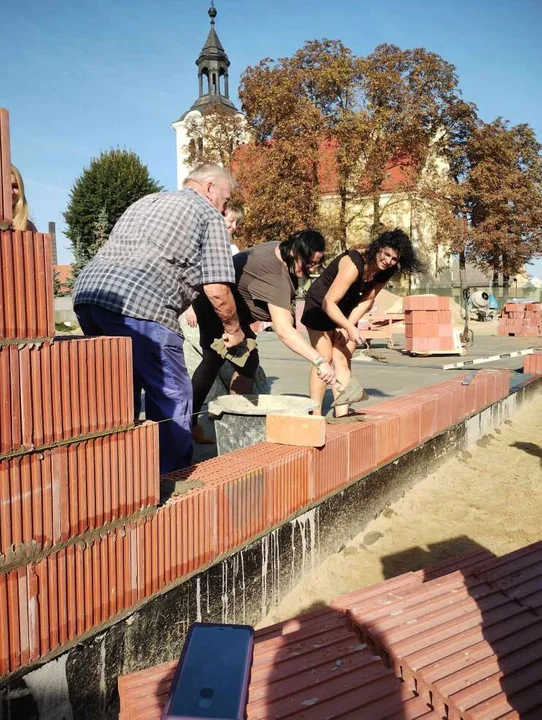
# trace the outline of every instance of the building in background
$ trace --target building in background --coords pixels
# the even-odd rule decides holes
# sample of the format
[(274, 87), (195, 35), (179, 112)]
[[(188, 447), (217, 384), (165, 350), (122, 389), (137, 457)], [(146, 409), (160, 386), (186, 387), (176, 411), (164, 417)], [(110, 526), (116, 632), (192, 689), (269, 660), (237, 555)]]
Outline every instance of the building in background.
[(218, 37), (215, 27), (216, 10), (213, 1), (208, 12), (211, 25), (206, 41), (196, 61), (199, 90), (199, 96), (188, 111), (183, 113), (179, 119), (172, 123), (176, 136), (177, 186), (181, 189), (183, 181), (193, 167), (202, 162), (217, 162), (225, 167), (229, 165), (235, 149), (247, 139), (245, 116), (235, 107), (229, 96), (229, 72), (230, 61)]

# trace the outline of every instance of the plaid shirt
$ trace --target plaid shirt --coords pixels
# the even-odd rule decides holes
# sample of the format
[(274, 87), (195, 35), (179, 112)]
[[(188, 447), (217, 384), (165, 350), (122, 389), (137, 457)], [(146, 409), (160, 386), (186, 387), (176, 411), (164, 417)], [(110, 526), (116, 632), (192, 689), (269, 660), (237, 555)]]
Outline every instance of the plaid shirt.
[(203, 285), (210, 283), (235, 283), (235, 277), (227, 228), (223, 217), (207, 200), (190, 188), (148, 195), (131, 205), (116, 223), (108, 239), (93, 259), (78, 276), (73, 297), (74, 306), (85, 304), (97, 305), (118, 313), (139, 319), (155, 321), (179, 333), (178, 316), (188, 307)]

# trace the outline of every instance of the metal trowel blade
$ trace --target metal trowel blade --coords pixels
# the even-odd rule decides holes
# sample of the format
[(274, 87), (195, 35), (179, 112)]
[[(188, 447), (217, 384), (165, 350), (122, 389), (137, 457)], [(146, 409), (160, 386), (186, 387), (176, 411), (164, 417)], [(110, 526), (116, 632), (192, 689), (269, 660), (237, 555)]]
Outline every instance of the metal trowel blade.
[(337, 387), (340, 391), (337, 397), (330, 406), (333, 408), (342, 405), (350, 405), (369, 399), (368, 395), (357, 379), (351, 378), (346, 387), (342, 387), (338, 382)]

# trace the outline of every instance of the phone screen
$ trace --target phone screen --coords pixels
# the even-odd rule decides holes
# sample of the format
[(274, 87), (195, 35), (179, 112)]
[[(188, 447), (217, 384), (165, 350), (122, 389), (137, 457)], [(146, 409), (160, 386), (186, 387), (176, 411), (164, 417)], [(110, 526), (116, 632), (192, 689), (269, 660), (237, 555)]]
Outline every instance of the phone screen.
[(242, 715), (240, 705), (245, 700), (248, 683), (248, 672), (253, 643), (253, 629), (248, 626), (194, 624), (187, 639), (188, 645), (184, 652), (168, 712), (168, 716), (204, 718), (218, 718), (226, 720), (235, 720)]

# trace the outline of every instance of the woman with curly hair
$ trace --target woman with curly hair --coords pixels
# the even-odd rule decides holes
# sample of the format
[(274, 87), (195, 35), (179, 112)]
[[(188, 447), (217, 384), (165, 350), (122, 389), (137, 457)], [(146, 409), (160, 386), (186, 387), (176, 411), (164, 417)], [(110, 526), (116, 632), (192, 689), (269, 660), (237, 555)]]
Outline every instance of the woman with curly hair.
[(13, 230), (25, 230), (37, 231), (36, 227), (28, 218), (29, 213), (22, 176), (16, 167), (12, 165), (11, 168), (12, 207), (13, 216), (12, 223)]
[[(338, 383), (344, 387), (350, 379), (352, 353), (361, 340), (358, 325), (359, 321), (371, 308), (378, 293), (395, 274), (409, 274), (422, 271), (422, 265), (418, 259), (409, 237), (400, 228), (380, 234), (364, 249), (351, 249), (336, 257), (312, 285), (307, 293), (305, 307), (301, 321), (308, 331), (311, 344), (319, 354), (322, 363), (333, 363)], [(320, 403), (320, 412), (326, 384), (319, 376), (317, 362), (310, 374), (310, 397)], [(348, 414), (348, 405), (340, 405), (335, 411), (337, 417)], [(337, 397), (338, 391), (333, 387), (333, 393)]]

